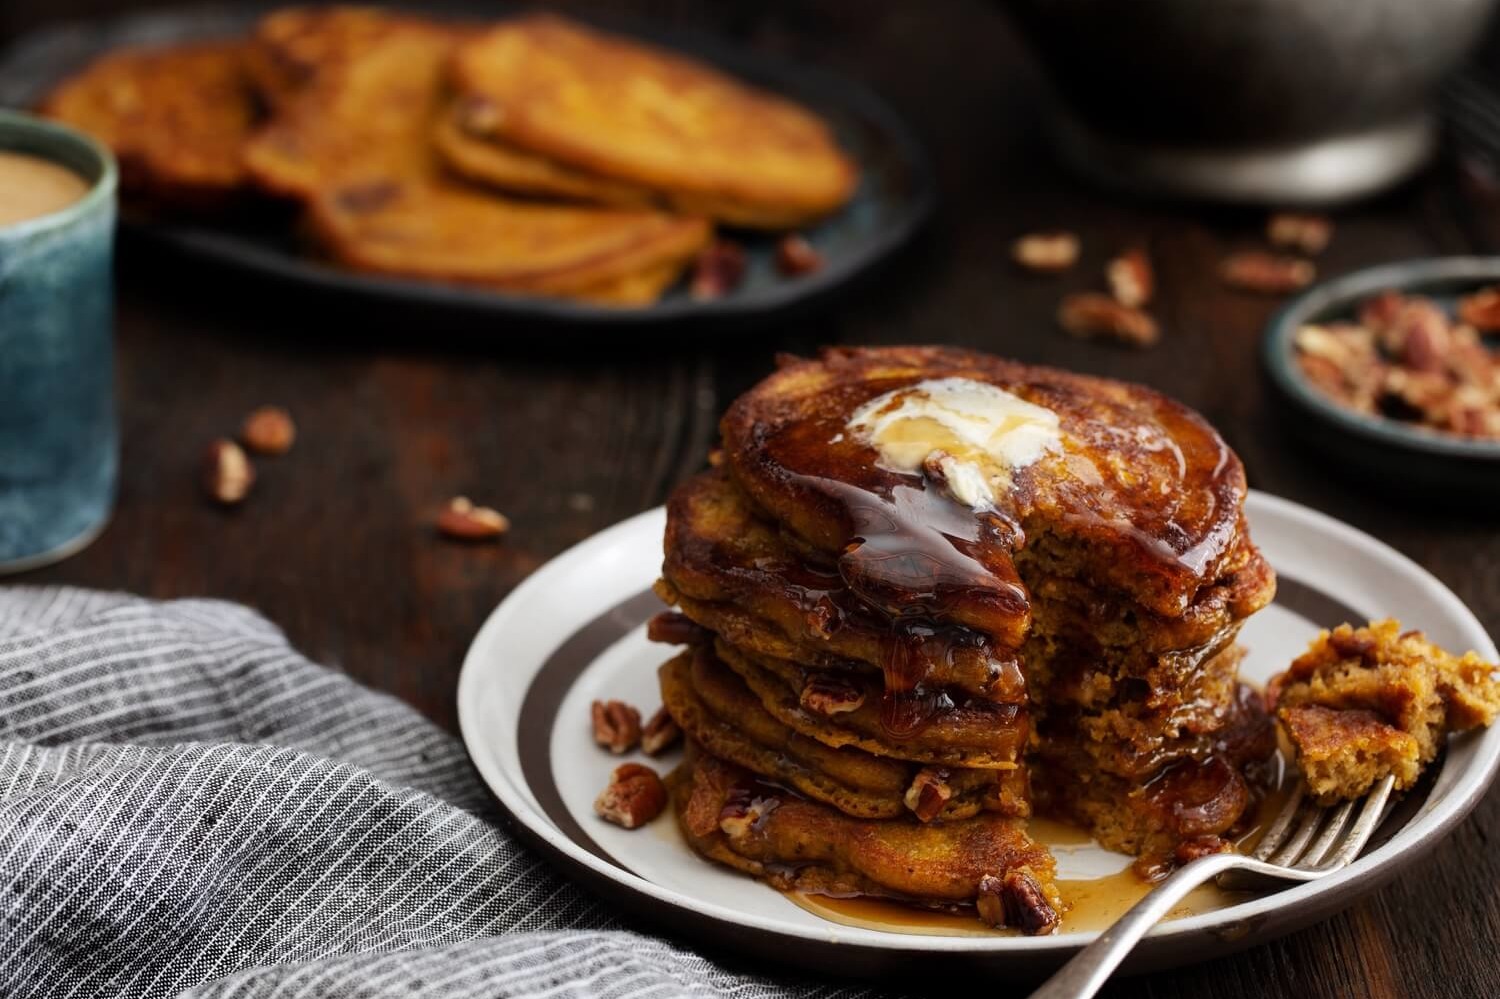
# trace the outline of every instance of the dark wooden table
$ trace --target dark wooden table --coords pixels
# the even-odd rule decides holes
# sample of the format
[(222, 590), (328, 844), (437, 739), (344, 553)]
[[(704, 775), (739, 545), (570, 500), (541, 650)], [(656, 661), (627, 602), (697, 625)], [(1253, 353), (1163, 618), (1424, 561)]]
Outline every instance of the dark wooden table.
[[(1298, 448), (1259, 369), (1258, 336), (1275, 302), (1223, 290), (1213, 272), (1226, 250), (1257, 242), (1262, 215), (1130, 202), (1073, 184), (1050, 159), (1039, 137), (1036, 76), (1001, 15), (984, 2), (884, 5), (783, 0), (704, 5), (641, 0), (641, 13), (716, 31), (747, 45), (807, 59), (870, 83), (898, 107), (931, 144), (945, 203), (930, 231), (877, 278), (827, 309), (745, 334), (655, 341), (648, 333), (600, 337), (457, 320), (440, 313), (397, 314), (289, 292), (124, 244), (118, 313), (123, 470), (119, 507), (107, 532), (81, 556), (18, 581), (116, 588), (162, 597), (212, 595), (259, 607), (309, 656), (405, 698), (443, 727), (455, 729), (454, 684), (465, 648), (483, 619), (516, 583), (556, 553), (615, 521), (662, 502), (673, 483), (703, 465), (723, 406), (771, 368), (773, 352), (836, 343), (944, 342), (1148, 383), (1203, 411), (1245, 460), (1253, 485), (1335, 515), (1387, 541), (1432, 570), (1500, 634), (1500, 521), (1493, 515), (1436, 513), (1339, 476)], [(1500, 797), (1492, 794), (1434, 857), (1329, 923), (1226, 960), (1114, 984), (1110, 996), (1462, 997), (1500, 994), (1500, 850)], [(1339, 213), (1336, 239), (1318, 264), (1326, 275), (1405, 257), (1495, 250), (1500, 224), (1493, 190), (1451, 151), (1423, 177), (1381, 200)], [(1158, 268), (1164, 342), (1146, 353), (1068, 339), (1053, 328), (1052, 314), (1063, 291), (1098, 285), (1101, 261), (1122, 245), (1147, 240)], [(247, 504), (229, 512), (207, 503), (197, 483), (199, 453), (211, 437), (232, 432), (248, 409), (269, 401), (291, 408), (302, 434), (292, 454), (261, 463), (261, 479)], [(1061, 227), (1082, 234), (1083, 265), (1061, 279), (1036, 279), (1008, 266), (1009, 241), (1023, 230)], [(500, 507), (515, 524), (504, 545), (467, 547), (437, 540), (431, 527), (436, 508), (456, 493)], [(0, 30), (17, 31), (48, 17), (122, 7), (118, 0), (66, 0), (0, 10)]]

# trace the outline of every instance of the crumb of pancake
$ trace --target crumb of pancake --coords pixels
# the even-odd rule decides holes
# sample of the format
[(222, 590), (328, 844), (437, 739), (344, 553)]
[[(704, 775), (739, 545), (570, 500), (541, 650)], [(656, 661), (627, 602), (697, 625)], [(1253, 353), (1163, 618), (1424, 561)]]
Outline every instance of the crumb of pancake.
[(1395, 789), (1408, 789), (1440, 750), (1447, 734), (1490, 725), (1500, 710), (1500, 669), (1471, 651), (1457, 657), (1432, 643), (1419, 631), (1403, 631), (1398, 621), (1387, 619), (1356, 628), (1348, 624), (1320, 633), (1304, 654), (1270, 682), (1270, 696), (1296, 753), (1296, 763), (1311, 791), (1323, 802), (1361, 796), (1387, 775), (1395, 775)]

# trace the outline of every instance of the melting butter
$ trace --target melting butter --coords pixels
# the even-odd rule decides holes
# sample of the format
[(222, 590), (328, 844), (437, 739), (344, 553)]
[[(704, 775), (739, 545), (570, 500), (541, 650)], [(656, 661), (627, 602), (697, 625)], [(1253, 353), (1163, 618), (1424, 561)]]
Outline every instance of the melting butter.
[(1032, 463), (1062, 445), (1058, 414), (986, 382), (957, 377), (928, 380), (878, 396), (857, 409), (845, 428), (877, 449), (882, 466), (900, 472), (928, 471), (941, 478), (950, 494), (960, 503), (978, 510), (994, 505), (998, 492), (1009, 488), (1013, 471)]

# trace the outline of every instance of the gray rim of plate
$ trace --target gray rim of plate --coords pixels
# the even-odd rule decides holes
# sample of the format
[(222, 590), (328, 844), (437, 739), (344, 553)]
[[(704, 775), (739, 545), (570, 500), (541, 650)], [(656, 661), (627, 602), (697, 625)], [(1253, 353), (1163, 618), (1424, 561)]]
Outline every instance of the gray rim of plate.
[[(701, 939), (703, 923), (730, 931), (745, 930), (814, 948), (836, 947), (843, 951), (914, 956), (937, 953), (1011, 959), (1033, 969), (1058, 964), (1097, 936), (1091, 931), (1047, 937), (950, 937), (864, 931), (840, 926), (844, 939), (835, 943), (812, 930), (742, 913), (663, 887), (597, 856), (556, 828), (541, 809), (531, 804), (480, 748), (493, 742), (483, 729), (479, 703), (486, 668), (483, 653), (502, 626), (507, 604), (532, 598), (550, 585), (551, 570), (564, 573), (572, 562), (593, 564), (645, 521), (665, 515), (657, 507), (608, 528), (555, 557), (519, 585), (485, 621), (466, 654), (457, 690), (460, 731), (474, 767), (525, 838), (597, 888), (614, 890), (655, 904), (642, 914), (690, 917), (695, 935)], [(1435, 804), (1430, 795), (1400, 829), (1345, 870), (1319, 880), (1261, 896), (1217, 911), (1161, 924), (1146, 937), (1150, 966), (1166, 966), (1194, 961), (1195, 941), (1213, 940), (1200, 959), (1235, 949), (1235, 941), (1258, 943), (1333, 914), (1366, 891), (1378, 887), (1430, 851), (1464, 819), (1486, 792), (1500, 768), (1500, 729), (1500, 725), (1470, 735), (1473, 757)], [(1467, 619), (1479, 635), (1484, 627), (1448, 588), (1406, 556), (1350, 525), (1287, 500), (1251, 490), (1252, 501), (1320, 533), (1400, 564), (1407, 573), (1433, 589), (1434, 598), (1459, 619)], [(716, 948), (755, 949), (757, 940), (721, 936)], [(1489, 641), (1479, 654), (1495, 657), (1494, 642)], [(788, 953), (787, 966), (809, 963)], [(1447, 765), (1438, 770), (1439, 781), (1447, 775)]]
[(1396, 447), (1456, 458), (1500, 462), (1500, 442), (1471, 440), (1424, 430), (1398, 420), (1355, 413), (1326, 398), (1302, 377), (1295, 361), (1295, 336), (1300, 326), (1332, 318), (1357, 305), (1360, 300), (1389, 288), (1408, 293), (1426, 293), (1433, 285), (1458, 286), (1500, 282), (1500, 257), (1466, 256), (1416, 259), (1377, 266), (1318, 283), (1280, 308), (1269, 322), (1263, 344), (1265, 365), (1279, 389), (1310, 413), (1354, 435)]

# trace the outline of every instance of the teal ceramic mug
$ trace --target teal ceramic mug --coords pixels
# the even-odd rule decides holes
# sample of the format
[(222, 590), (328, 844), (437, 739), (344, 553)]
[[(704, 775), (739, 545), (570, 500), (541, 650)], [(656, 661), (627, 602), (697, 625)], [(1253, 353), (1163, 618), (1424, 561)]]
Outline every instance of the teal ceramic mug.
[[(44, 214), (0, 224), (0, 572), (24, 570), (55, 561), (81, 549), (102, 530), (113, 505), (118, 465), (118, 435), (114, 394), (112, 253), (116, 207), (117, 167), (107, 149), (72, 129), (21, 114), (0, 110), (0, 150), (14, 166), (34, 166), (35, 158), (63, 167), (81, 179), (81, 197)], [(15, 180), (6, 198), (15, 198)]]

